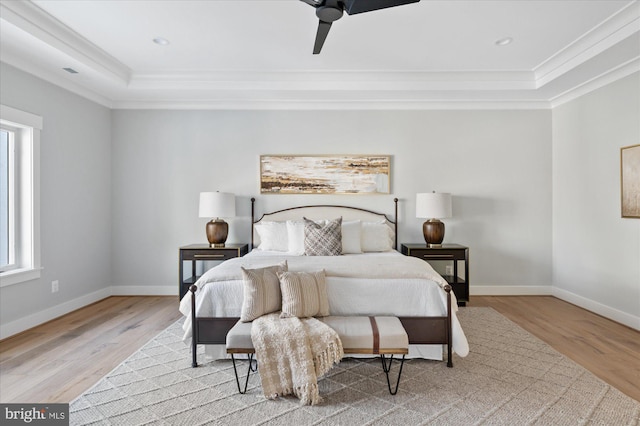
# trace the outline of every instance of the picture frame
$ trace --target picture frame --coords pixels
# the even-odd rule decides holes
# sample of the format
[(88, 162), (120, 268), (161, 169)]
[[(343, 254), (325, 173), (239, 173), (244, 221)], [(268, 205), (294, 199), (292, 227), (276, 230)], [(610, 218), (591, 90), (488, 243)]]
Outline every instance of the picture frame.
[(265, 194), (390, 194), (391, 156), (387, 155), (260, 155), (260, 193)]
[(640, 144), (623, 147), (620, 150), (620, 163), (621, 185), (621, 217), (626, 218), (640, 218)]

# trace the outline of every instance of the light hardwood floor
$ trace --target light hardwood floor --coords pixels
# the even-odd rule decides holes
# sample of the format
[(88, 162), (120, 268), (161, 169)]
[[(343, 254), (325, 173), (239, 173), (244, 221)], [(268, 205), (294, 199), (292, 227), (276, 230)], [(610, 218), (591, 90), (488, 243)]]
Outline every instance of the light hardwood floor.
[(495, 297), (472, 297), (470, 306), (490, 306), (523, 328), (547, 343), (561, 353), (587, 369), (600, 378), (640, 402), (640, 332), (595, 314), (551, 296)]
[(144, 344), (180, 317), (177, 296), (149, 297), (110, 297), (103, 300), (0, 342), (0, 402), (44, 403), (49, 402), (69, 402), (86, 390)]
[[(69, 402), (91, 386), (155, 335), (179, 318), (177, 298), (173, 297), (111, 297), (60, 318), (0, 342), (0, 402)], [(490, 306), (626, 394), (640, 401), (640, 332), (636, 331), (552, 297), (525, 296), (521, 297), (473, 297), (470, 306)]]

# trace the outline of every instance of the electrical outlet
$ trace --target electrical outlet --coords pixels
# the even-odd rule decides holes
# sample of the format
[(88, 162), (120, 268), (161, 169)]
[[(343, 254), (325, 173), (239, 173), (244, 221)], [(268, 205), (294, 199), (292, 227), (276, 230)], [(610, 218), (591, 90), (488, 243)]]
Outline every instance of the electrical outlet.
[(445, 273), (446, 275), (451, 276), (453, 275), (453, 266), (451, 265), (447, 265), (445, 269), (446, 272)]
[(51, 282), (51, 292), (54, 293), (58, 292), (59, 290), (59, 281), (57, 280), (55, 280)]

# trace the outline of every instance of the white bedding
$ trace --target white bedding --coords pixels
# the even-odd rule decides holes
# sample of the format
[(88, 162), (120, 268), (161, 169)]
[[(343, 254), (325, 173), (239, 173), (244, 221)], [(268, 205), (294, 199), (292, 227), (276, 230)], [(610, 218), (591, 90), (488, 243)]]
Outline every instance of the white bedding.
[[(417, 258), (404, 256), (397, 252), (371, 253), (336, 256), (292, 256), (281, 253), (254, 250), (246, 256), (229, 260), (207, 271), (197, 282), (198, 290), (196, 294), (196, 312), (199, 317), (240, 317), (243, 293), (243, 284), (240, 266), (251, 268), (273, 265), (287, 259), (289, 271), (310, 271), (325, 270), (330, 310), (330, 315), (383, 315), (406, 316), (437, 316), (446, 315), (446, 292), (441, 288), (446, 282), (425, 262)], [(457, 306), (455, 297), (452, 292), (452, 321), (453, 349), (460, 357), (468, 354), (468, 343), (455, 314)], [(409, 357), (442, 360), (442, 345), (410, 345)], [(187, 343), (191, 337), (191, 295), (189, 291), (180, 304), (180, 312), (185, 315), (184, 339)], [(226, 357), (224, 345), (207, 345), (207, 354), (215, 359)]]

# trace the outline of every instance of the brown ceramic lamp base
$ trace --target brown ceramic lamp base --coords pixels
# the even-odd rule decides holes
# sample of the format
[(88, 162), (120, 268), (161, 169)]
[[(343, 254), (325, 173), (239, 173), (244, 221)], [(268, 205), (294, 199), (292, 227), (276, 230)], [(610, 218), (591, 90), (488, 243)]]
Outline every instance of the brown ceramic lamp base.
[(211, 247), (224, 247), (227, 239), (228, 233), (228, 223), (221, 219), (213, 219), (206, 224), (206, 232), (208, 241)]
[(445, 232), (445, 227), (444, 223), (437, 219), (430, 219), (423, 223), (423, 234), (426, 242), (429, 247), (440, 247), (443, 241)]

